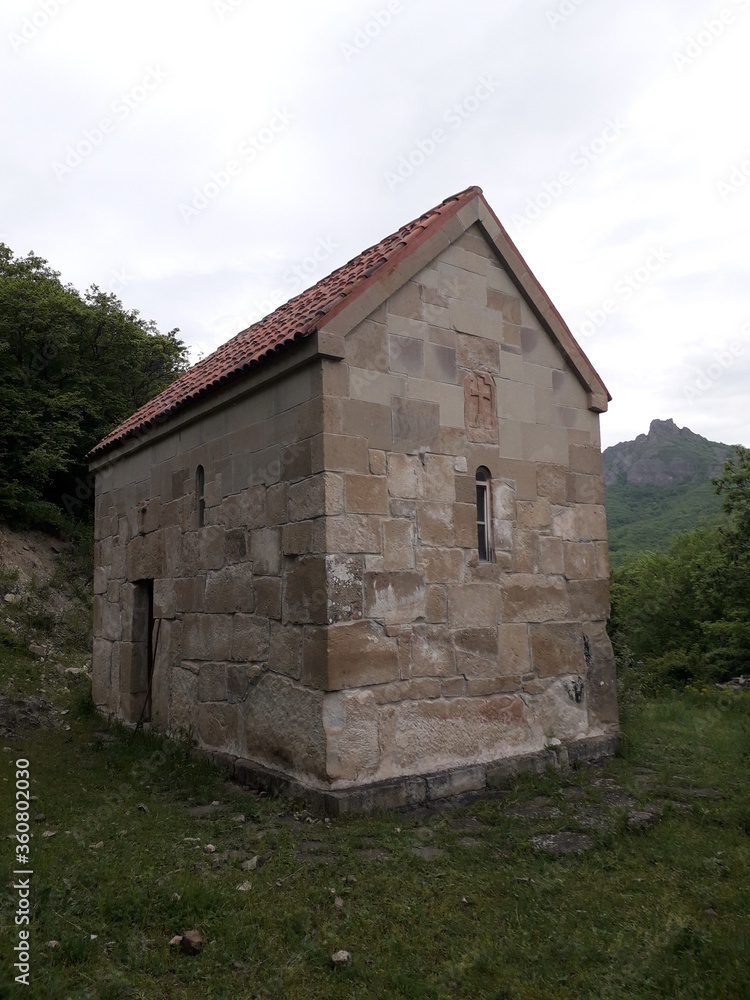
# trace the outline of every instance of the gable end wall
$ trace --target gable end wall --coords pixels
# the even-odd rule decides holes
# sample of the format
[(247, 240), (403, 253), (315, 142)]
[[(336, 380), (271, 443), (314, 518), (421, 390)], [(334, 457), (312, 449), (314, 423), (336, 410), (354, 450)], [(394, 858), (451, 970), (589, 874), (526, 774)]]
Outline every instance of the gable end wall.
[[(598, 419), (577, 377), (523, 300), (478, 227), (474, 225), (346, 336), (346, 357), (337, 367), (337, 394), (325, 402), (326, 467), (340, 480), (344, 511), (326, 519), (327, 553), (341, 588), (329, 593), (329, 624), (319, 632), (314, 678), (327, 692), (324, 709), (329, 779), (341, 786), (455, 767), (541, 750), (552, 740), (575, 740), (611, 734), (617, 727), (613, 656), (604, 625), (609, 612), (608, 567)], [(491, 471), (494, 560), (478, 562), (475, 472), (481, 465)], [(467, 431), (468, 378), (494, 386), (495, 428)]]

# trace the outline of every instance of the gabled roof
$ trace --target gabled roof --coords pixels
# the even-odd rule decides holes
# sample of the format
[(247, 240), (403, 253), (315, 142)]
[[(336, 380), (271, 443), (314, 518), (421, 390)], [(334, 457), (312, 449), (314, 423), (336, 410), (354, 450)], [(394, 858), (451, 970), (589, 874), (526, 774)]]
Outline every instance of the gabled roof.
[(474, 221), (479, 221), (513, 279), (526, 296), (572, 365), (581, 382), (599, 398), (610, 398), (603, 384), (544, 291), (533, 276), (484, 198), (481, 188), (474, 186), (451, 197), (357, 256), (247, 329), (242, 331), (192, 367), (162, 392), (131, 415), (93, 448), (87, 458), (94, 459), (118, 444), (145, 431), (186, 407), (236, 380), (281, 352), (319, 331), (370, 288), (443, 228), (449, 220), (476, 199), (477, 212)]

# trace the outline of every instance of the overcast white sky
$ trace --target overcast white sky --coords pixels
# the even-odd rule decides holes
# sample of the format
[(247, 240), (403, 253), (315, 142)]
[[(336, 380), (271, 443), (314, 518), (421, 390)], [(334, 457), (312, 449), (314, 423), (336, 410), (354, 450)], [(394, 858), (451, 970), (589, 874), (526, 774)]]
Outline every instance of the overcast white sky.
[(324, 0), (320, 2), (245, 0), (4, 0), (0, 14), (2, 112), (0, 238), (19, 255), (34, 250), (80, 290), (97, 283), (166, 331), (178, 326), (195, 359), (367, 247), (459, 189), (478, 184), (615, 397), (601, 423), (604, 446), (644, 433), (652, 417), (671, 418), (712, 439), (750, 445), (750, 251), (750, 123), (745, 112), (750, 85), (750, 0), (505, 0)]

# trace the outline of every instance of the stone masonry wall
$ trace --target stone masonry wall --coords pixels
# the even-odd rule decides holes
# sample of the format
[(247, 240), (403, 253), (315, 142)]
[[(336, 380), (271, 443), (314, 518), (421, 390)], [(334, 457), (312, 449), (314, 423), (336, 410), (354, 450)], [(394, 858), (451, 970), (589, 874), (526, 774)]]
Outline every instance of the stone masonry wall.
[[(541, 749), (552, 739), (569, 740), (611, 733), (617, 725), (613, 656), (604, 625), (609, 612), (608, 563), (597, 413), (588, 410), (586, 391), (524, 302), (476, 225), (348, 335), (345, 361), (337, 365), (325, 411), (326, 466), (335, 479), (342, 512), (326, 517), (327, 557), (338, 585), (329, 596), (328, 626), (307, 633), (302, 679), (325, 689), (324, 714), (328, 775), (335, 787), (439, 770)], [(481, 465), (492, 473), (493, 562), (478, 562), (475, 473)], [(466, 427), (477, 385), (496, 410), (476, 427)]]
[[(142, 645), (133, 641), (140, 622), (132, 611), (141, 594), (137, 581), (153, 579), (155, 627), (158, 637), (152, 696), (152, 721), (161, 730), (191, 732), (201, 746), (250, 757), (292, 773), (325, 775), (325, 736), (322, 723), (322, 693), (300, 684), (302, 647), (306, 623), (326, 621), (325, 512), (336, 510), (338, 484), (325, 473), (322, 426), (323, 373), (318, 359), (308, 366), (107, 466), (97, 473), (94, 699), (100, 710), (137, 723), (145, 701), (146, 665)], [(205, 470), (205, 527), (198, 528), (196, 466)]]

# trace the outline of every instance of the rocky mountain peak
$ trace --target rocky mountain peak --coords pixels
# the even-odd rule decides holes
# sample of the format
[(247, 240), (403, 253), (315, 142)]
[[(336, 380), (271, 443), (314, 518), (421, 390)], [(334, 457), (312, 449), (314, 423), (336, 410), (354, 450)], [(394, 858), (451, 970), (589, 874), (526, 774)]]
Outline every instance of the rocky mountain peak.
[(647, 434), (639, 434), (634, 441), (623, 442), (603, 451), (603, 473), (605, 487), (621, 482), (662, 486), (680, 482), (693, 482), (704, 481), (721, 470), (724, 463), (731, 454), (730, 446), (708, 440), (685, 427), (678, 427), (673, 419), (656, 419), (652, 420)]

